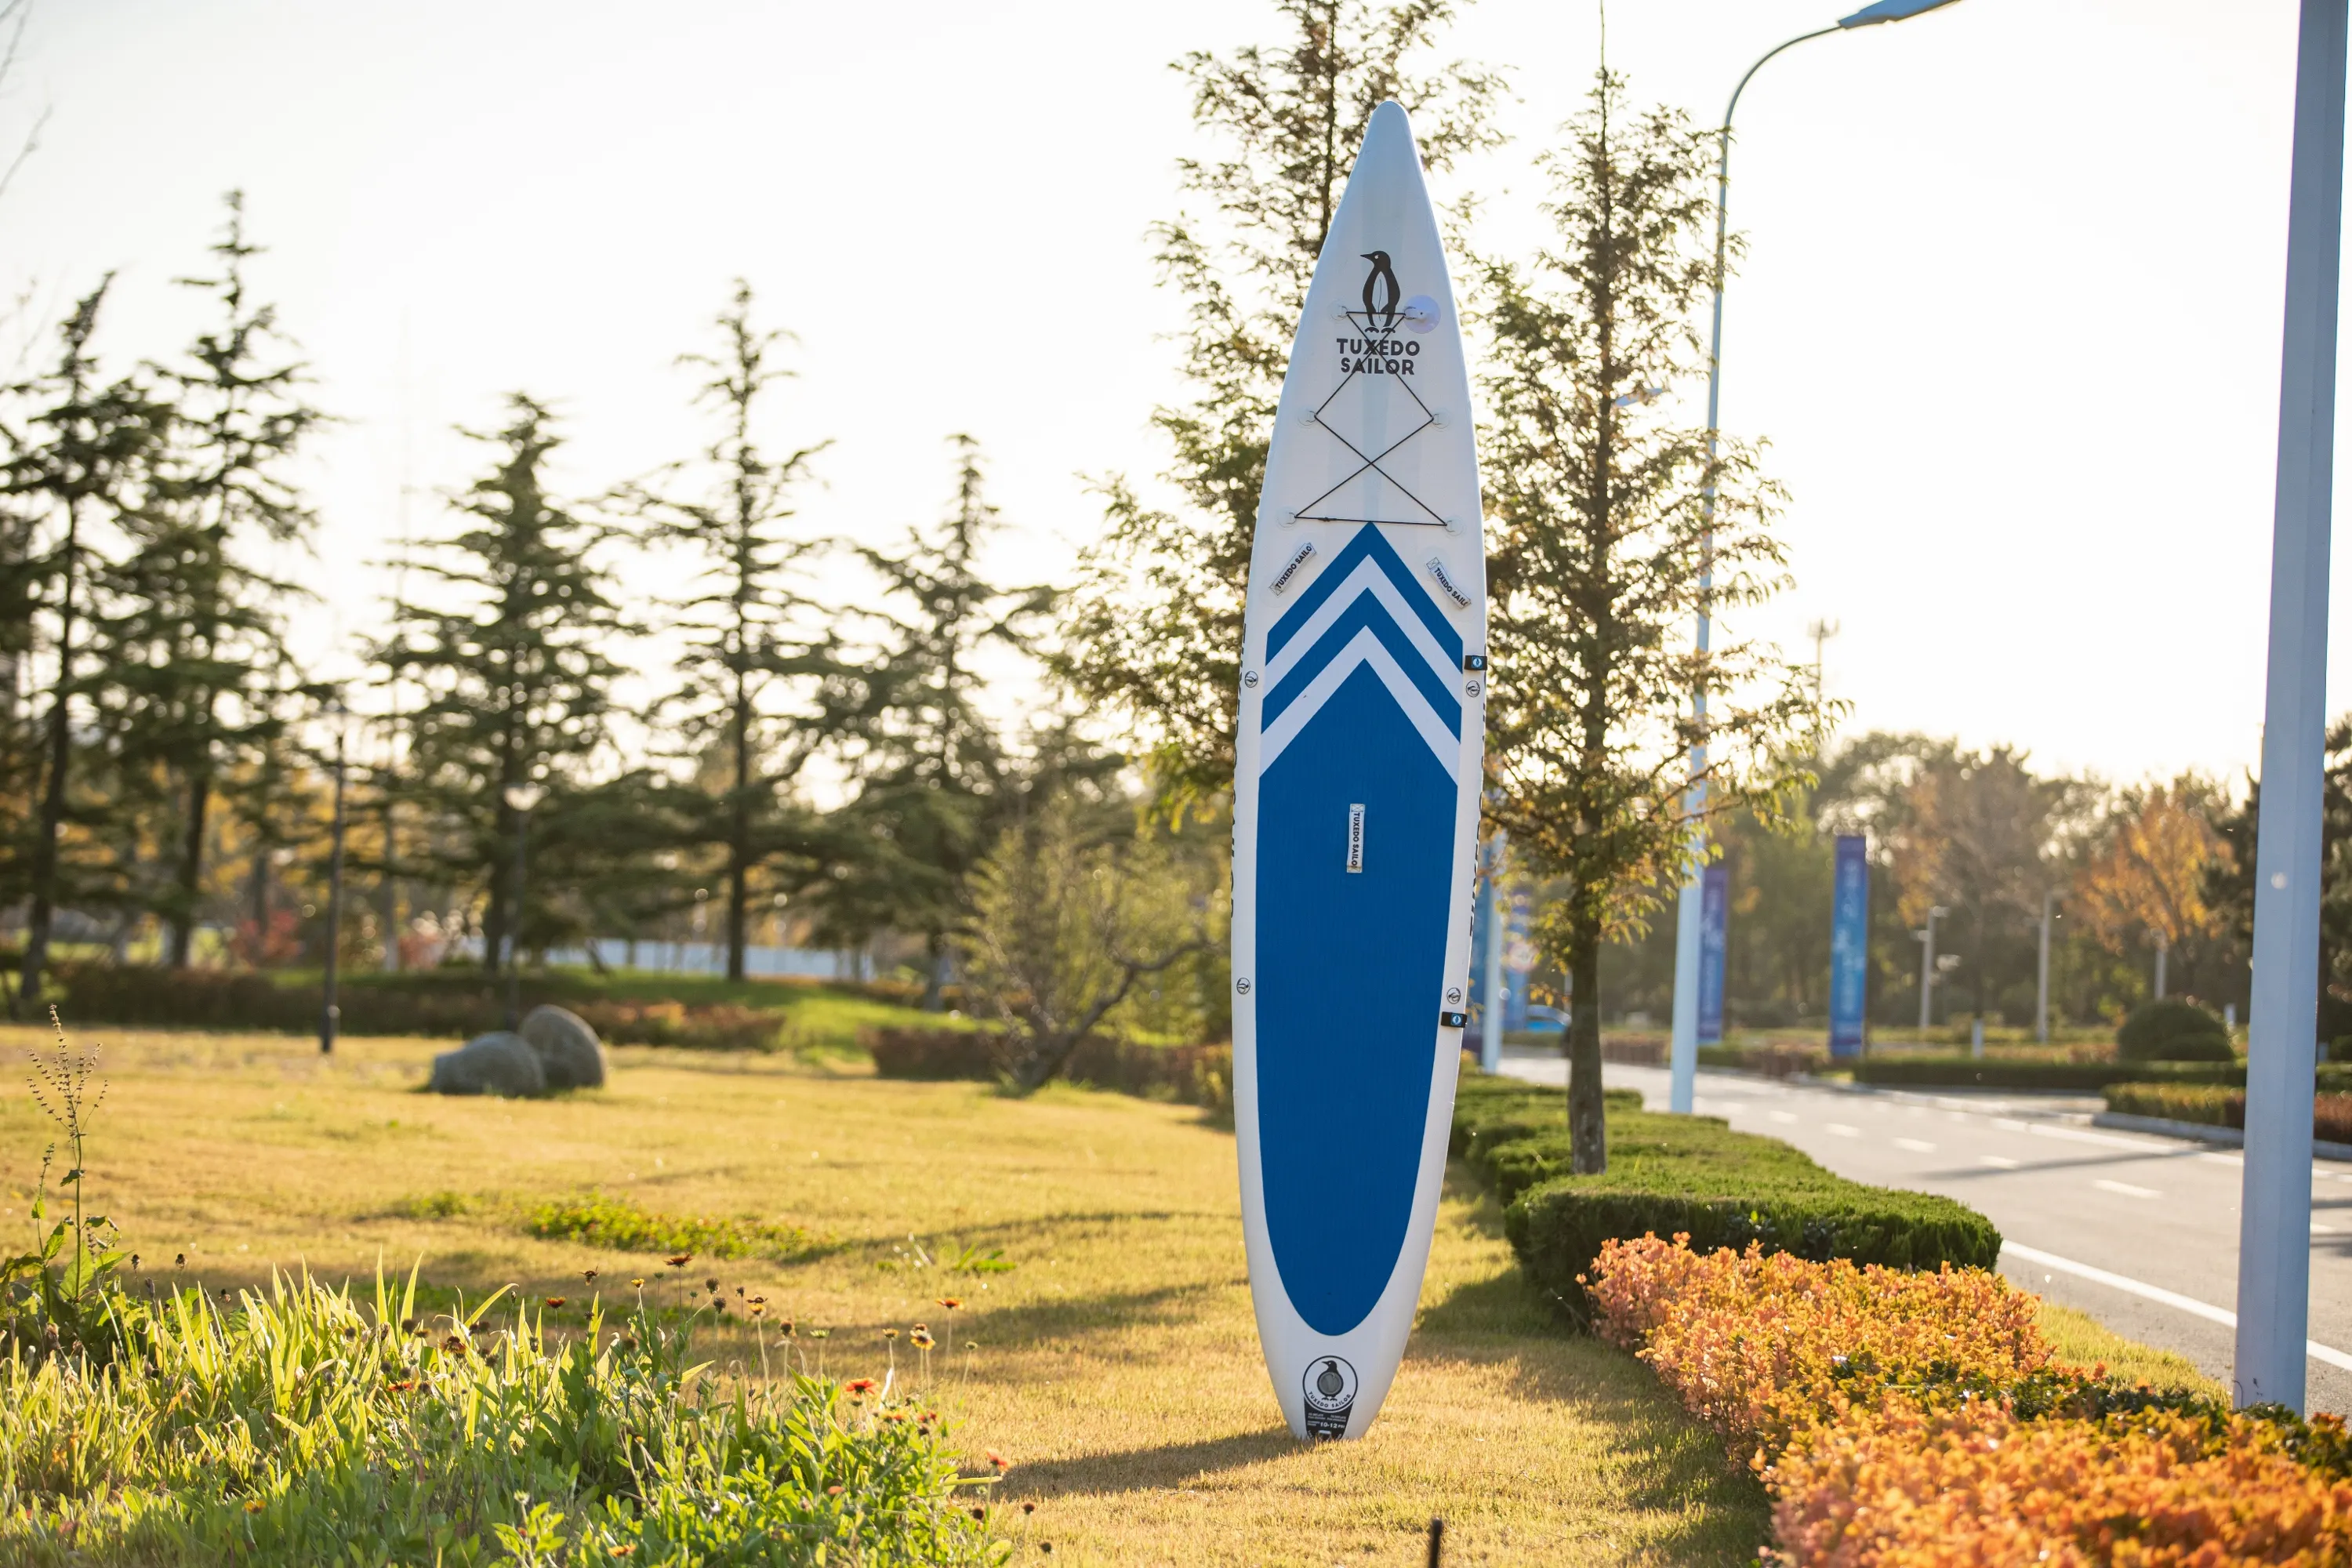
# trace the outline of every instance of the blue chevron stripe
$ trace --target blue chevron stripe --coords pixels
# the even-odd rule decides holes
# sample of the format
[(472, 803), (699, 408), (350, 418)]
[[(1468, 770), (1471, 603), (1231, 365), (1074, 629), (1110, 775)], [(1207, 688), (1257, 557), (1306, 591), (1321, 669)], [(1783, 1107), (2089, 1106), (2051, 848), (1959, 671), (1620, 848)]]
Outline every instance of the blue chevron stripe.
[(1374, 525), (1362, 525), (1267, 634), (1266, 658), (1274, 658), (1346, 579), (1359, 561), (1373, 560), (1413, 608), (1429, 631), (1458, 668), (1463, 652), (1463, 639), (1423, 589), (1417, 575), (1408, 568)]
[(1344, 648), (1358, 631), (1369, 629), (1387, 648), (1440, 718), (1458, 738), (1461, 729), (1461, 704), (1458, 696), (1430, 667), (1427, 659), (1377, 598), (1367, 592), (1339, 616), (1265, 699), (1260, 727), (1271, 724)]

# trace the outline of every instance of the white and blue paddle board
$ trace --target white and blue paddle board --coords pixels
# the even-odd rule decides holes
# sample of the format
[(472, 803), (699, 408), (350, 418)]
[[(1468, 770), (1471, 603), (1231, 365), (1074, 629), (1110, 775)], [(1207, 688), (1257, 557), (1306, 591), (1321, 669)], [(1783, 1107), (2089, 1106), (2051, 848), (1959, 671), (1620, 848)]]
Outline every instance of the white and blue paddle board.
[(1405, 111), (1391, 100), (1374, 112), (1309, 288), (1276, 419), (1254, 539), (1236, 752), (1233, 946), (1236, 1121), (1249, 1276), (1265, 1361), (1292, 1431), (1301, 1437), (1360, 1437), (1376, 1416), (1401, 1361), (1419, 1299), (1442, 1183), (1466, 1001), (1473, 858), (1482, 765), (1486, 639), (1481, 509), (1465, 353), (1443, 245)]

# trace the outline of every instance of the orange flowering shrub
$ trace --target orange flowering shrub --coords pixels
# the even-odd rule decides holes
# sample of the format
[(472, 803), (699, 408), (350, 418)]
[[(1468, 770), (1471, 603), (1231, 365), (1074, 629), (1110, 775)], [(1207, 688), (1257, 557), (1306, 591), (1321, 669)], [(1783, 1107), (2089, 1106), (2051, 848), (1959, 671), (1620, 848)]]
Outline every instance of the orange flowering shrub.
[(2036, 1300), (1992, 1274), (1969, 1269), (1912, 1273), (1837, 1260), (1821, 1264), (1758, 1249), (1695, 1254), (1685, 1246), (1651, 1237), (1605, 1245), (1589, 1286), (1603, 1336), (1637, 1352), (1695, 1414), (1761, 1462), (1801, 1434), (1856, 1409), (1875, 1409), (1885, 1390), (1922, 1384), (2001, 1389), (2044, 1369), (2053, 1354), (2035, 1325)]
[(2128, 1564), (2132, 1568), (2235, 1568), (2238, 1564), (2344, 1564), (2352, 1562), (2352, 1483), (2311, 1468), (2288, 1453), (2279, 1426), (2246, 1416), (2231, 1417), (2217, 1441), (2203, 1421), (2168, 1413), (2033, 1423), (1983, 1402), (1932, 1412), (1895, 1398), (1881, 1412), (1857, 1415), (1792, 1449), (1772, 1471), (1775, 1536), (1784, 1561), (1837, 1568), (1971, 1568), (1992, 1563)]

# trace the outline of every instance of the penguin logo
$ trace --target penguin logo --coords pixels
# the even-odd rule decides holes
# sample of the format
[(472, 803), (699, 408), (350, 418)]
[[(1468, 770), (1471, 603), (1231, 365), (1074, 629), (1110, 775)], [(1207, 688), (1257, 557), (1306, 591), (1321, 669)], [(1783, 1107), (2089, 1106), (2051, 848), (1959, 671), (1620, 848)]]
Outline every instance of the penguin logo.
[(1310, 1436), (1319, 1439), (1344, 1438), (1359, 1384), (1358, 1374), (1350, 1363), (1337, 1356), (1322, 1356), (1309, 1363), (1303, 1379), (1305, 1425)]
[(1402, 293), (1392, 270), (1391, 258), (1385, 251), (1376, 250), (1361, 257), (1372, 264), (1363, 287), (1362, 300), (1366, 311), (1378, 324), (1373, 330), (1384, 331), (1393, 326)]

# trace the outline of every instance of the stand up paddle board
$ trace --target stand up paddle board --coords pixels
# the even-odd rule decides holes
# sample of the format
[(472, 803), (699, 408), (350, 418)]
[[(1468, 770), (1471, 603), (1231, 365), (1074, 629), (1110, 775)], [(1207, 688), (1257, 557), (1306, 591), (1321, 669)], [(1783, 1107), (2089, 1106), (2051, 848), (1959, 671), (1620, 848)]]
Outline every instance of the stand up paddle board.
[(1302, 1437), (1359, 1437), (1374, 1419), (1398, 1368), (1418, 1302), (1442, 1181), (1467, 996), (1470, 900), (1481, 770), (1486, 641), (1481, 511), (1465, 362), (1443, 246), (1406, 114), (1393, 100), (1375, 111), (1310, 285), (1276, 416), (1253, 545), (1236, 755), (1233, 952), (1236, 1124), (1250, 1283), (1266, 1364), (1293, 1433)]

